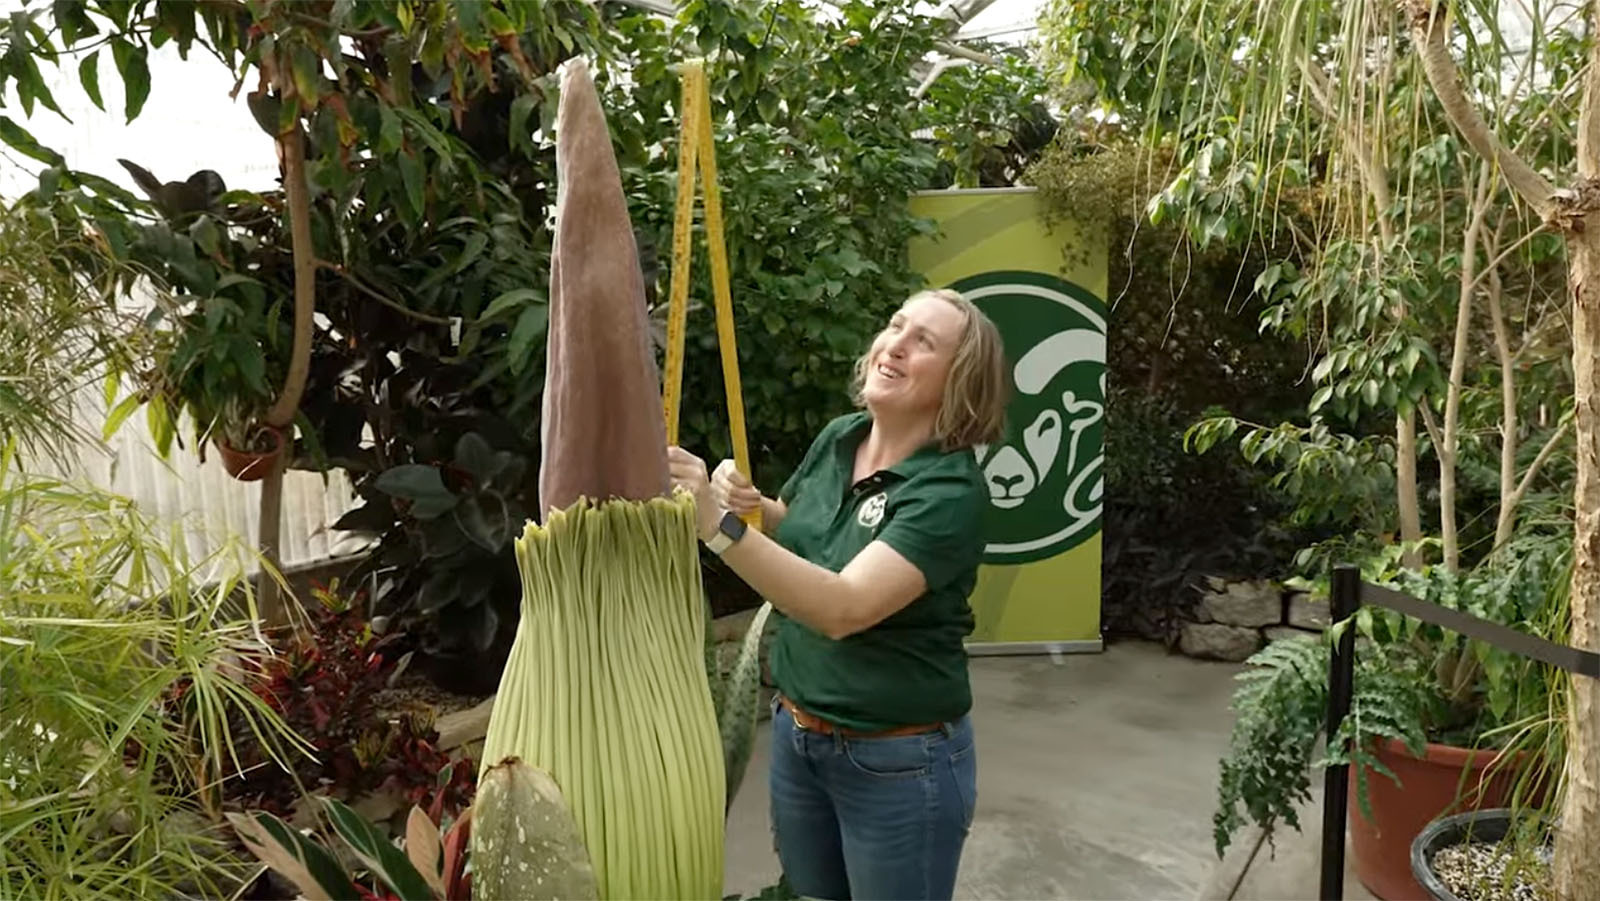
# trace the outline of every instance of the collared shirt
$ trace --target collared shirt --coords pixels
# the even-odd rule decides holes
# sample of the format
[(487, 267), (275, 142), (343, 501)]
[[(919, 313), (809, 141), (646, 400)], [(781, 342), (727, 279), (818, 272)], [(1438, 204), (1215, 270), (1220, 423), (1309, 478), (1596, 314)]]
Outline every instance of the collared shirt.
[(799, 706), (838, 725), (865, 731), (954, 720), (972, 706), (964, 640), (975, 624), (968, 602), (982, 557), (981, 520), (987, 494), (972, 450), (945, 451), (930, 443), (899, 463), (852, 483), (856, 451), (871, 427), (868, 413), (858, 411), (835, 419), (822, 430), (778, 496), (788, 506), (775, 537), (787, 550), (837, 573), (873, 540), (883, 541), (921, 570), (927, 582), (926, 592), (873, 627), (836, 641), (774, 610), (777, 621), (770, 665), (776, 686)]

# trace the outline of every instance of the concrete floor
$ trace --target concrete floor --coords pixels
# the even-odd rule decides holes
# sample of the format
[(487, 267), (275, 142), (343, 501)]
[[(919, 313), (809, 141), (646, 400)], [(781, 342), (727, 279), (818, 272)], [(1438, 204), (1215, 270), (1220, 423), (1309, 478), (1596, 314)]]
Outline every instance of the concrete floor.
[[(1102, 653), (1048, 657), (975, 657), (972, 667), (979, 760), (979, 798), (975, 824), (964, 853), (956, 897), (982, 899), (1191, 899), (1202, 893), (1218, 866), (1211, 829), (1218, 761), (1225, 751), (1232, 717), (1228, 706), (1238, 665), (1202, 662), (1168, 653), (1157, 644), (1115, 643)], [(762, 722), (750, 768), (728, 819), (725, 893), (748, 895), (776, 881), (779, 871), (768, 827), (766, 782), (770, 724)]]

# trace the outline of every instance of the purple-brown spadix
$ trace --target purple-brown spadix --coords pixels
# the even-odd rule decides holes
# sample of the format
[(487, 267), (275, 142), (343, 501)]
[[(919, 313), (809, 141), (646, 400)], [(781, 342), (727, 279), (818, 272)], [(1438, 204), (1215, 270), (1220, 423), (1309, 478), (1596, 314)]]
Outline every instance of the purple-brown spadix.
[(575, 59), (563, 69), (556, 127), (557, 197), (549, 302), (547, 363), (541, 427), (542, 459), (539, 478), (541, 520), (553, 509), (565, 509), (582, 496), (596, 503), (612, 498), (641, 500), (669, 493), (665, 427), (660, 401), (660, 376), (650, 347), (644, 286), (626, 201), (600, 101), (586, 65)]

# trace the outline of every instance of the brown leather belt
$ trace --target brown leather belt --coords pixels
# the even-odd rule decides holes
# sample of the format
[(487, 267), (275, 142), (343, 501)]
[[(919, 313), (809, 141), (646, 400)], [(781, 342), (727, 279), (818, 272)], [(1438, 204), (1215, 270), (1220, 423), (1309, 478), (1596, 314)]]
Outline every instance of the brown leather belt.
[(942, 723), (909, 725), (876, 731), (862, 731), (836, 725), (806, 711), (785, 696), (779, 694), (779, 701), (790, 713), (797, 727), (804, 730), (829, 735), (836, 734), (853, 738), (881, 738), (916, 735), (939, 731), (945, 727)]

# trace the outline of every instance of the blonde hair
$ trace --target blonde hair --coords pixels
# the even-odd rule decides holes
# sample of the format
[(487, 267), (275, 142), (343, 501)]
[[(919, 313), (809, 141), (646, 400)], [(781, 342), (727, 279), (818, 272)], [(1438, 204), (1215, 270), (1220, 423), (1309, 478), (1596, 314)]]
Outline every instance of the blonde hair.
[[(934, 438), (945, 452), (999, 441), (1004, 435), (1006, 409), (1010, 399), (1010, 383), (1007, 375), (1003, 341), (995, 324), (971, 301), (951, 288), (919, 291), (907, 299), (906, 303), (926, 298), (936, 298), (951, 304), (963, 313), (965, 321), (951, 364), (934, 427)], [(864, 407), (863, 390), (872, 355), (871, 346), (856, 360), (852, 390), (856, 405)]]

